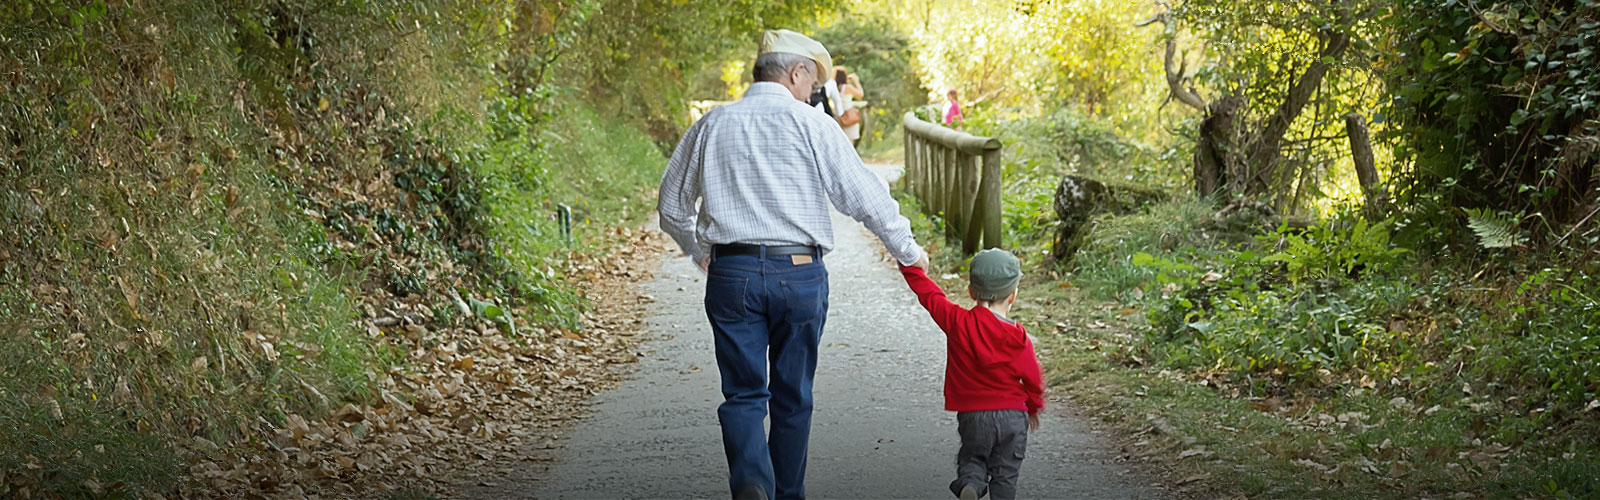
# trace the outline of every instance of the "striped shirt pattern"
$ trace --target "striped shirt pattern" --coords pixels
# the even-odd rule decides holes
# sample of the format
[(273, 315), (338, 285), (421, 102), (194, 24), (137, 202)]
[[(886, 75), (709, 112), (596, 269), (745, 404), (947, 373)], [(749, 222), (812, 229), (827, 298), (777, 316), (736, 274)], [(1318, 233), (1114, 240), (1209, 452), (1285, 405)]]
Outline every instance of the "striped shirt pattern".
[(740, 101), (710, 110), (685, 133), (669, 161), (657, 196), (661, 226), (695, 262), (701, 261), (715, 244), (815, 245), (828, 253), (834, 246), (829, 206), (862, 223), (882, 240), (891, 255), (903, 265), (912, 265), (923, 257), (923, 250), (915, 241), (906, 218), (900, 214), (898, 204), (890, 195), (887, 183), (865, 167), (837, 123), (826, 115), (795, 99), (786, 87), (774, 82), (755, 82)]

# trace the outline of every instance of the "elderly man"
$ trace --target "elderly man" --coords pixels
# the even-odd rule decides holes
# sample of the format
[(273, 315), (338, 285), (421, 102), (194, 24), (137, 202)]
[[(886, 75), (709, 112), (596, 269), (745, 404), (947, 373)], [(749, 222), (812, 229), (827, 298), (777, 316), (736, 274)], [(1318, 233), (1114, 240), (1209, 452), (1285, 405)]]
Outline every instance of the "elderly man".
[[(711, 324), (724, 398), (718, 413), (734, 498), (804, 498), (804, 478), (812, 410), (812, 386), (828, 301), (827, 273), (821, 259), (834, 246), (829, 205), (867, 225), (900, 263), (926, 268), (927, 260), (883, 180), (865, 168), (836, 121), (805, 104), (820, 75), (831, 75), (831, 59), (823, 45), (790, 30), (766, 31), (754, 67), (754, 82), (741, 101), (711, 110), (687, 131), (670, 159), (659, 190), (660, 225), (708, 275), (705, 306)], [(762, 427), (770, 405), (770, 439)]]

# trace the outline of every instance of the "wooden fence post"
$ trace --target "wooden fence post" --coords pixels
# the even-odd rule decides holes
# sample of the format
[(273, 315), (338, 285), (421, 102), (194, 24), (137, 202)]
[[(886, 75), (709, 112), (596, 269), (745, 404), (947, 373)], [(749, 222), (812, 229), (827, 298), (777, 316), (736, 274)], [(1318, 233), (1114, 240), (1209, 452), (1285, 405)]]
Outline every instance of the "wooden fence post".
[(943, 148), (943, 153), (942, 157), (943, 169), (946, 173), (945, 198), (945, 210), (946, 214), (944, 227), (946, 236), (958, 238), (962, 220), (961, 204), (961, 198), (959, 190), (959, 172), (956, 165), (957, 153), (953, 148)]
[(940, 147), (931, 147), (929, 153), (930, 162), (936, 174), (936, 181), (931, 193), (931, 197), (934, 203), (934, 212), (941, 217), (948, 217), (945, 201), (945, 186), (947, 179), (946, 171), (941, 161), (943, 157)]
[(979, 182), (981, 174), (978, 170), (978, 156), (967, 154), (962, 154), (960, 165), (964, 220), (961, 228), (963, 253), (970, 254), (976, 252), (981, 241), (982, 229), (981, 221), (983, 216), (982, 204), (978, 201)]
[(902, 188), (908, 192), (915, 193), (911, 188), (914, 184), (915, 174), (915, 167), (910, 155), (911, 147), (911, 134), (903, 134), (903, 170), (901, 178), (901, 182)]
[(922, 205), (922, 212), (930, 212), (933, 208), (933, 200), (928, 199), (928, 184), (933, 183), (933, 168), (928, 163), (928, 141), (920, 136), (917, 137), (917, 166), (918, 170), (922, 170), (922, 178), (917, 178), (917, 200), (918, 204)]
[(910, 134), (905, 134), (905, 144), (904, 161), (907, 166), (907, 170), (911, 175), (907, 178), (906, 189), (914, 198), (920, 193), (917, 189), (921, 173), (920, 168), (916, 166), (915, 155), (915, 138)]
[(964, 236), (970, 210), (965, 188), (966, 176), (964, 170), (965, 162), (962, 154), (953, 149), (948, 149), (948, 155), (952, 177), (952, 182), (950, 188), (952, 209), (953, 213), (950, 236), (959, 242)]
[(1001, 221), (1002, 217), (1001, 192), (1001, 151), (997, 149), (984, 151), (983, 160), (983, 173), (978, 196), (985, 208), (984, 221), (984, 248), (998, 248), (1002, 246), (1001, 235), (1002, 230)]
[(936, 213), (937, 209), (934, 204), (932, 189), (937, 177), (936, 169), (929, 161), (930, 142), (925, 138), (918, 136), (918, 161), (926, 175), (925, 175), (919, 196), (921, 198), (925, 213)]
[(918, 150), (919, 162), (926, 174), (922, 188), (921, 197), (926, 211), (930, 213), (936, 213), (937, 209), (934, 204), (933, 193), (933, 187), (937, 179), (937, 172), (935, 166), (930, 163), (930, 143), (925, 137), (919, 137), (919, 146)]

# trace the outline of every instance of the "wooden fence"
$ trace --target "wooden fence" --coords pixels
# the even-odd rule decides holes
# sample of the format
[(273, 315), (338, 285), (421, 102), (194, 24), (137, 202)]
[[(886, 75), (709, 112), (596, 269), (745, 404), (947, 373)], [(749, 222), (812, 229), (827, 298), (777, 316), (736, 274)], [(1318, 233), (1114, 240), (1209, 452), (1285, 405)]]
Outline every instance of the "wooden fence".
[(905, 148), (906, 188), (918, 198), (923, 213), (940, 217), (947, 241), (960, 241), (964, 254), (971, 254), (982, 248), (996, 248), (1001, 246), (1001, 146), (997, 139), (970, 135), (921, 120), (908, 111), (903, 118)]

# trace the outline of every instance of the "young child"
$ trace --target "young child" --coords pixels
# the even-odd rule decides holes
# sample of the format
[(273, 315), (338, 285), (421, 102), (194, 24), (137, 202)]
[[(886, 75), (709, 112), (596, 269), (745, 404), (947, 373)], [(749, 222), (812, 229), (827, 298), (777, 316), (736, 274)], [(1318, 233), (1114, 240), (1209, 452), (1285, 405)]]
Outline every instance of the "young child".
[(1022, 326), (1005, 317), (1014, 301), (1021, 274), (1018, 259), (1008, 251), (989, 248), (971, 258), (968, 293), (978, 303), (970, 310), (949, 302), (943, 291), (920, 268), (901, 266), (901, 273), (947, 338), (947, 359), (944, 390), (947, 411), (956, 411), (961, 445), (957, 458), (957, 477), (949, 487), (962, 500), (974, 500), (987, 494), (994, 500), (1014, 499), (1021, 462), (1024, 457), (1028, 430), (1038, 428), (1038, 414), (1044, 405), (1041, 367), (1036, 357), (1030, 337)]

